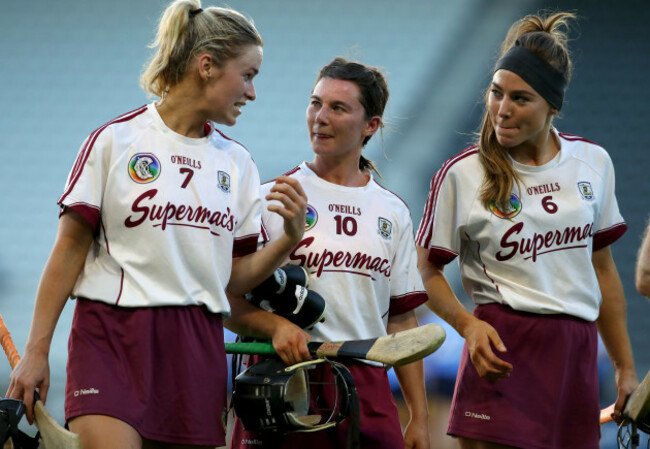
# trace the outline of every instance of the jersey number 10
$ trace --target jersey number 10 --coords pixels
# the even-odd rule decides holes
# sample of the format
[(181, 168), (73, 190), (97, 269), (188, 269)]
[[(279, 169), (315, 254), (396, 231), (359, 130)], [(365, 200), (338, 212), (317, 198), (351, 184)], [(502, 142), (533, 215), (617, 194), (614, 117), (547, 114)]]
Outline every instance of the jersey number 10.
[(336, 215), (334, 218), (336, 223), (336, 233), (340, 235), (340, 234), (344, 233), (346, 235), (350, 236), (354, 236), (357, 232), (357, 222), (353, 217), (347, 216), (344, 217), (340, 215)]

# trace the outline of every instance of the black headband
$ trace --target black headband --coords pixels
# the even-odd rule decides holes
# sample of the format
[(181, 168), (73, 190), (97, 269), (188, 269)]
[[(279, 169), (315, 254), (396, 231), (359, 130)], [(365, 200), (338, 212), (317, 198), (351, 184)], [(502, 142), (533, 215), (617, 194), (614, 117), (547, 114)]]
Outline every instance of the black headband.
[(193, 17), (198, 14), (202, 12), (204, 10), (200, 8), (197, 9), (189, 11), (190, 17)]
[(567, 82), (563, 74), (552, 68), (549, 64), (527, 48), (520, 46), (512, 46), (496, 64), (494, 72), (500, 69), (511, 71), (519, 76), (556, 109), (560, 110), (562, 106), (564, 94)]

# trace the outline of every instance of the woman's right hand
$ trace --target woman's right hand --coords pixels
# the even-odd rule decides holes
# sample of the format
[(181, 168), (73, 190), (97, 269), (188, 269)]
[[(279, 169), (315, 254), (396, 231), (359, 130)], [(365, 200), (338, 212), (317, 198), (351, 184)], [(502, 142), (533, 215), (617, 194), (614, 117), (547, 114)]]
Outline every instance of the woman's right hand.
[[(303, 235), (305, 227), (305, 222), (307, 207), (307, 197), (299, 181), (294, 178), (287, 176), (280, 176), (276, 178), (275, 183), (268, 194), (265, 199), (271, 202), (268, 207), (269, 211), (279, 214), (284, 220), (284, 230), (287, 237), (295, 244), (299, 242)], [(272, 203), (273, 199), (278, 203)]]
[(34, 421), (34, 393), (37, 388), (42, 402), (45, 404), (50, 383), (50, 376), (48, 359), (47, 354), (34, 354), (27, 351), (22, 359), (16, 366), (10, 376), (10, 382), (6, 397), (22, 400), (26, 407), (26, 417), (31, 425)]
[(470, 358), (478, 373), (481, 377), (491, 381), (495, 381), (509, 376), (513, 368), (511, 364), (503, 360), (496, 355), (494, 349), (502, 353), (508, 352), (506, 348), (494, 327), (486, 322), (473, 317), (471, 321), (463, 330), (462, 334), (466, 341), (469, 352)]

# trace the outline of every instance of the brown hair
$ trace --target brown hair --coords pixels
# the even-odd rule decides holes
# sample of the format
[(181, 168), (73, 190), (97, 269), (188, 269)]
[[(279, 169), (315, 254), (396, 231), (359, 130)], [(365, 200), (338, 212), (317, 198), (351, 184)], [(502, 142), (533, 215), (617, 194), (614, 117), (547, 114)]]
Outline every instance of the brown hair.
[[(350, 61), (340, 57), (337, 57), (321, 69), (315, 83), (316, 84), (323, 78), (329, 78), (350, 81), (356, 84), (359, 88), (360, 92), (360, 96), (359, 100), (365, 111), (366, 119), (376, 116), (382, 118), (389, 96), (389, 90), (384, 76), (379, 68), (369, 66), (358, 62)], [(366, 169), (374, 171), (381, 179), (381, 177), (373, 161), (361, 155), (358, 167), (362, 170)], [(364, 147), (372, 136), (366, 136), (363, 142)], [(383, 120), (380, 124), (380, 132), (384, 125)]]
[(165, 10), (160, 20), (156, 37), (150, 47), (157, 49), (141, 76), (140, 83), (146, 92), (162, 98), (167, 91), (182, 80), (192, 59), (201, 52), (209, 52), (217, 65), (221, 67), (225, 62), (238, 56), (241, 52), (242, 47), (249, 45), (263, 45), (262, 39), (252, 22), (237, 11), (228, 8), (212, 7), (202, 10), (200, 0), (175, 0)]
[[(572, 66), (567, 45), (568, 39), (567, 35), (568, 21), (576, 18), (575, 14), (567, 12), (559, 12), (554, 14), (542, 15), (528, 15), (518, 21), (511, 26), (501, 47), (500, 58), (514, 45), (523, 46), (535, 54), (564, 76), (568, 83), (570, 79)], [(514, 168), (508, 156), (508, 151), (498, 143), (487, 106), (489, 90), (485, 94), (485, 108), (478, 142), (479, 150), (479, 159), (485, 171), (481, 194), (481, 203), (487, 209), (493, 200), (497, 207), (504, 210), (509, 203), (515, 181), (519, 185), (521, 181)]]

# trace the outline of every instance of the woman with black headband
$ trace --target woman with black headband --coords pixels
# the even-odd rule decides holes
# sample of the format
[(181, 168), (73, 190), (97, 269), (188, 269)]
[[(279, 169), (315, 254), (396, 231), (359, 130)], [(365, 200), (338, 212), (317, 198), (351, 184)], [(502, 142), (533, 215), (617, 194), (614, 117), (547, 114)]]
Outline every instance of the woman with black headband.
[[(551, 124), (561, 108), (571, 69), (565, 29), (574, 14), (558, 13), (549, 16), (531, 15), (516, 22), (507, 34), (486, 95), (485, 112), (478, 143), (445, 162), (431, 181), (431, 188), (416, 240), (420, 271), (429, 297), (428, 306), (457, 330), (466, 340), (457, 379), (447, 433), (458, 437), (461, 448), (598, 448), (600, 438), (597, 363), (598, 332), (616, 369), (617, 399), (614, 415), (617, 419), (626, 397), (638, 383), (626, 323), (624, 293), (609, 247), (627, 230), (614, 195), (614, 174), (612, 162), (603, 148), (578, 136), (558, 132)], [(458, 256), (463, 286), (476, 305), (473, 315), (456, 298), (444, 276), (442, 267)]]

